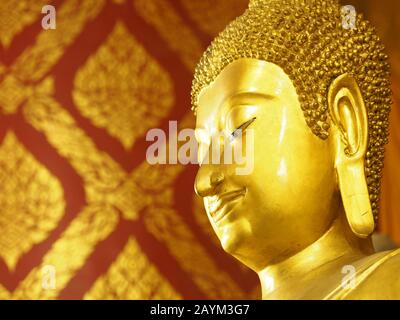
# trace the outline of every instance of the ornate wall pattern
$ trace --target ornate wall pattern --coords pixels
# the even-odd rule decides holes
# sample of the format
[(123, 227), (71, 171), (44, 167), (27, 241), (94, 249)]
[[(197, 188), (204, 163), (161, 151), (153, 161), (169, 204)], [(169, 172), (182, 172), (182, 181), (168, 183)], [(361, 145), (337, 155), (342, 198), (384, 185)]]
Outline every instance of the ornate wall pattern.
[[(190, 89), (193, 70), (198, 59), (213, 35), (202, 31), (199, 17), (191, 20), (195, 9), (183, 2), (162, 0), (88, 0), (38, 1), (4, 0), (0, 6), (0, 180), (0, 299), (54, 299), (58, 298), (115, 299), (240, 298), (257, 296), (257, 278), (231, 259), (208, 237), (208, 230), (196, 220), (192, 202), (195, 167), (169, 166), (149, 166), (145, 159), (145, 133), (152, 127), (168, 128), (168, 120), (179, 120), (180, 125), (193, 126), (194, 118), (190, 111)], [(57, 10), (57, 30), (41, 30), (41, 9), (44, 4), (53, 4)], [(53, 266), (56, 273), (56, 287), (49, 289), (42, 286), (47, 266)], [(229, 8), (231, 17), (241, 13), (240, 5)], [(217, 1), (216, 10), (227, 7), (224, 1)], [(220, 19), (221, 27), (229, 21), (227, 17)]]
[[(190, 90), (193, 70), (201, 54), (215, 34), (246, 8), (247, 0), (160, 0), (33, 0), (1, 0), (0, 6), (0, 299), (215, 299), (257, 298), (258, 294), (258, 281), (254, 274), (222, 252), (193, 193), (193, 182), (197, 168), (192, 166), (149, 166), (145, 158), (145, 133), (149, 128), (156, 127), (167, 129), (169, 120), (179, 120), (180, 127), (194, 126), (194, 118), (190, 111)], [(41, 27), (41, 9), (44, 4), (53, 4), (57, 10), (57, 29), (45, 31)], [(44, 270), (51, 265), (56, 272), (56, 287), (51, 289), (43, 287)], [(394, 232), (389, 222), (396, 207), (392, 204), (383, 214), (387, 232)], [(387, 196), (394, 191), (384, 187)], [(395, 161), (396, 154), (387, 161)]]

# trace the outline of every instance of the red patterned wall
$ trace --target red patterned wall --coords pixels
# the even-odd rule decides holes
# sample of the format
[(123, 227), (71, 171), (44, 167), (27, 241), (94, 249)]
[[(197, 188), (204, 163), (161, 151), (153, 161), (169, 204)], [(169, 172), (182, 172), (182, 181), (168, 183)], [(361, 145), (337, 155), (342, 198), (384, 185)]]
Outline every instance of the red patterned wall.
[[(169, 120), (178, 120), (181, 127), (193, 126), (194, 118), (190, 111), (190, 86), (195, 65), (211, 39), (234, 17), (243, 12), (247, 4), (247, 0), (33, 0), (1, 0), (0, 8), (0, 299), (82, 299), (133, 299), (256, 298), (258, 294), (258, 280), (254, 274), (240, 265), (222, 251), (193, 192), (193, 182), (197, 168), (192, 166), (149, 166), (145, 158), (145, 133), (152, 127), (167, 129)], [(57, 30), (42, 30), (41, 25), (41, 7), (46, 4), (55, 5), (57, 12)], [(46, 282), (55, 270), (55, 288)]]
[[(212, 234), (199, 206), (194, 204), (193, 183), (196, 168), (177, 166), (154, 167), (147, 164), (145, 133), (152, 127), (168, 128), (168, 120), (178, 120), (182, 126), (193, 126), (194, 117), (190, 112), (190, 88), (194, 66), (213, 35), (245, 8), (245, 1), (215, 1), (119, 0), (68, 0), (51, 2), (57, 9), (57, 30), (42, 30), (41, 25), (41, 9), (48, 1), (3, 0), (0, 5), (0, 123), (0, 298), (241, 298), (257, 295), (255, 276), (222, 252)], [(47, 278), (53, 270), (56, 276), (56, 288), (46, 285)]]

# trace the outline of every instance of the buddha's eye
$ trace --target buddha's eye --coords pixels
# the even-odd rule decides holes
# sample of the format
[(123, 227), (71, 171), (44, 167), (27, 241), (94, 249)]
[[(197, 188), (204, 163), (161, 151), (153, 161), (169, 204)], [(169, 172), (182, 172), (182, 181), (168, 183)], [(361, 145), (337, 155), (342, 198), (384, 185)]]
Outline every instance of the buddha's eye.
[(245, 122), (235, 129), (231, 134), (230, 139), (232, 140), (241, 135), (241, 133), (249, 127), (256, 119), (256, 117), (253, 118)]

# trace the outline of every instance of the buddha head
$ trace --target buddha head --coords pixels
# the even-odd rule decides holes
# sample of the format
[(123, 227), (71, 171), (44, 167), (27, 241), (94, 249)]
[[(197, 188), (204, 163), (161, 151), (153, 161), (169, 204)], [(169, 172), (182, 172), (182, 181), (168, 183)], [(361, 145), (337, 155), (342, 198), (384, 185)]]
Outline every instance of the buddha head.
[[(196, 117), (196, 128), (208, 133), (198, 138), (202, 157), (210, 152), (210, 140), (216, 131), (252, 130), (254, 141), (252, 160), (255, 168), (248, 175), (236, 175), (236, 164), (201, 164), (195, 182), (195, 190), (202, 198), (212, 226), (225, 250), (256, 271), (295, 254), (321, 238), (338, 219), (343, 219), (351, 236), (360, 242), (367, 241), (374, 229), (379, 210), (379, 197), (385, 146), (388, 139), (388, 118), (391, 102), (389, 65), (383, 46), (373, 27), (360, 14), (356, 16), (356, 28), (343, 28), (341, 7), (336, 0), (252, 0), (246, 12), (231, 23), (210, 45), (197, 67), (192, 90), (192, 102)], [(236, 143), (246, 144), (246, 138)]]

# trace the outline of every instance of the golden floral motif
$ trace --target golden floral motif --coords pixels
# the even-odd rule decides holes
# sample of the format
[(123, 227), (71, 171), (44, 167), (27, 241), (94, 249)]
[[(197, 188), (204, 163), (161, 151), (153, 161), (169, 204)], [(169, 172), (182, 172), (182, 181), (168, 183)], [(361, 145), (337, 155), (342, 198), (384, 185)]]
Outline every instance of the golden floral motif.
[[(191, 72), (195, 67), (203, 51), (203, 47), (200, 41), (192, 31), (184, 22), (180, 16), (176, 13), (167, 0), (133, 0), (136, 11), (151, 25), (157, 30), (162, 38), (167, 42), (171, 49), (177, 53), (185, 65)], [(182, 39), (184, 39), (184, 45), (182, 45)]]
[(9, 114), (13, 113), (17, 111), (18, 105), (19, 107), (30, 93), (30, 88), (25, 86), (17, 79), (12, 75), (7, 75), (4, 80), (0, 84), (0, 110), (5, 114)]
[[(165, 205), (172, 202), (172, 194), (171, 190), (164, 192), (161, 197), (151, 197), (148, 191), (143, 190), (144, 185), (137, 182), (144, 176), (143, 171), (149, 167), (147, 163), (143, 164), (137, 169), (128, 174), (105, 153), (98, 150), (94, 143), (77, 125), (72, 117), (51, 97), (35, 95), (30, 100), (24, 109), (24, 115), (27, 121), (46, 136), (49, 142), (63, 157), (67, 158), (78, 174), (83, 177), (88, 205), (78, 216), (56, 242), (44, 258), (41, 266), (33, 269), (26, 279), (22, 281), (12, 296), (27, 299), (52, 299), (57, 297), (60, 290), (66, 286), (78, 269), (82, 267), (88, 257), (93, 251), (98, 242), (106, 238), (115, 228), (121, 216), (131, 220), (136, 219), (140, 210), (154, 202)], [(57, 280), (57, 288), (53, 290), (43, 290), (40, 285), (41, 281), (41, 268), (46, 265), (56, 266), (57, 274), (62, 275)], [(171, 184), (178, 171), (174, 174), (166, 174), (166, 170), (158, 170), (159, 177), (164, 176), (165, 184), (169, 178)]]
[[(41, 264), (32, 270), (12, 294), (12, 299), (53, 299), (57, 298), (58, 294), (68, 283), (75, 274), (77, 270), (82, 267), (98, 243), (108, 237), (115, 228), (119, 219), (119, 213), (113, 208), (108, 206), (92, 204), (85, 207), (72, 222), (44, 257)], [(48, 265), (53, 266), (56, 272), (56, 288), (49, 290), (44, 289), (41, 285), (42, 281), (42, 272), (43, 267)]]
[(56, 30), (44, 30), (39, 34), (35, 43), (27, 48), (17, 59), (10, 69), (12, 73), (21, 81), (25, 84), (40, 81), (54, 66), (64, 54), (64, 50), (67, 46), (71, 45), (76, 38), (82, 31), (87, 23), (94, 19), (99, 13), (105, 4), (105, 0), (66, 0), (57, 11), (57, 26)]
[(34, 22), (40, 16), (42, 7), (49, 2), (45, 0), (32, 1), (26, 0), (2, 0), (0, 3), (0, 42), (4, 48), (9, 47), (14, 37), (20, 32), (28, 25)]
[[(16, 112), (19, 106), (31, 96), (32, 92), (37, 90), (36, 86), (42, 86), (41, 80), (52, 67), (56, 64), (63, 54), (64, 48), (72, 43), (82, 30), (85, 24), (96, 16), (104, 5), (104, 0), (90, 0), (86, 1), (68, 0), (63, 5), (57, 12), (58, 21), (56, 30), (48, 32), (44, 30), (40, 33), (35, 44), (29, 47), (17, 58), (15, 63), (9, 69), (0, 64), (0, 74), (5, 76), (0, 82), (0, 109), (4, 114), (8, 114)], [(17, 1), (8, 0), (0, 5), (0, 22), (3, 21), (1, 6), (12, 3), (16, 4)], [(28, 1), (18, 1), (19, 6), (27, 6)], [(41, 13), (41, 5), (37, 11)], [(48, 90), (46, 94), (52, 94)], [(0, 32), (2, 36), (5, 32)]]
[(24, 85), (16, 78), (12, 74), (8, 74), (4, 80), (4, 81), (0, 83), (0, 109), (3, 114), (11, 114), (17, 112), (19, 106), (23, 105), (25, 101), (34, 95), (49, 95), (53, 94), (54, 90), (54, 80), (50, 77), (45, 79), (38, 84), (34, 86)]
[[(30, 46), (18, 57), (13, 65), (7, 68), (0, 64), (0, 75), (4, 77), (0, 95), (0, 103), (3, 113), (12, 113), (16, 111), (18, 106), (23, 104), (26, 99), (34, 109), (37, 97), (50, 97), (54, 92), (53, 80), (51, 77), (41, 80), (50, 71), (62, 56), (65, 47), (71, 44), (83, 29), (86, 23), (95, 18), (104, 6), (105, 0), (90, 0), (86, 1), (72, 0), (66, 0), (57, 11), (57, 31), (52, 32), (42, 31), (39, 35), (34, 45)], [(97, 220), (93, 217), (86, 219), (88, 210), (92, 210), (90, 205), (74, 221), (67, 230), (46, 255), (44, 261), (56, 266), (58, 261), (62, 261), (60, 270), (64, 271), (62, 276), (58, 279), (58, 287), (54, 290), (43, 292), (40, 285), (41, 281), (41, 268), (37, 267), (32, 270), (27, 278), (21, 281), (18, 287), (13, 293), (9, 293), (6, 289), (0, 288), (0, 298), (13, 298), (24, 297), (32, 299), (44, 297), (56, 297), (58, 292), (66, 285), (76, 272), (85, 262), (88, 256), (93, 250), (95, 246), (101, 239), (104, 231), (106, 236), (115, 228), (115, 223), (112, 223), (112, 215), (108, 215), (105, 226), (99, 226), (98, 231), (96, 221), (100, 220), (102, 215), (96, 214)], [(81, 254), (76, 255), (74, 259), (70, 259), (69, 253), (75, 248), (84, 249)], [(105, 206), (100, 205), (102, 214), (108, 212)], [(43, 223), (51, 226), (51, 220), (43, 219)], [(8, 88), (8, 93), (13, 93), (4, 98), (6, 92)], [(81, 228), (85, 229), (81, 233), (77, 232)], [(26, 240), (26, 234), (21, 238)], [(63, 37), (58, 36), (61, 31)], [(45, 110), (38, 108), (39, 112)], [(107, 231), (109, 226), (111, 231)]]
[[(12, 293), (0, 285), (0, 299), (54, 299), (67, 286), (78, 270), (82, 268), (100, 241), (105, 240), (115, 229), (120, 219), (135, 220), (144, 209), (160, 207), (169, 210), (174, 204), (174, 196), (173, 183), (184, 167), (179, 166), (150, 166), (145, 162), (130, 173), (124, 171), (122, 167), (108, 155), (97, 148), (95, 144), (78, 125), (70, 114), (52, 97), (54, 93), (54, 81), (52, 77), (46, 77), (63, 55), (66, 48), (71, 45), (84, 28), (86, 24), (95, 19), (104, 6), (106, 0), (65, 0), (57, 11), (57, 29), (52, 31), (40, 31), (34, 44), (30, 46), (17, 58), (12, 66), (6, 67), (0, 64), (0, 110), (4, 113), (15, 113), (21, 105), (25, 119), (37, 130), (46, 136), (48, 141), (62, 157), (66, 158), (83, 180), (86, 199), (86, 205), (55, 242), (42, 259), (40, 264), (31, 270), (27, 277), (21, 281)], [(203, 49), (199, 41), (166, 0), (149, 0), (147, 4), (138, 0), (136, 10), (155, 28), (166, 42), (179, 56), (188, 68), (193, 69)], [(158, 294), (150, 294), (151, 298), (181, 298), (164, 278), (160, 275), (155, 266), (148, 264), (152, 270), (145, 278), (151, 287), (160, 282), (162, 290), (155, 290)], [(214, 263), (178, 215), (176, 230), (184, 229), (187, 241), (191, 241), (200, 256), (199, 261), (206, 260), (205, 266)], [(42, 281), (42, 268), (49, 265), (56, 267), (57, 283), (55, 290), (44, 290), (41, 285)], [(126, 247), (121, 259), (123, 265), (136, 254), (142, 262), (148, 260), (133, 238)], [(194, 273), (204, 292), (209, 285), (211, 292), (216, 290), (211, 278), (204, 280), (200, 269), (186, 264), (185, 271)], [(116, 25), (118, 39), (127, 34), (130, 38), (127, 43), (132, 47), (132, 43), (139, 46), (121, 23)], [(52, 207), (50, 218), (44, 218), (38, 225), (42, 233), (53, 225), (54, 212)], [(125, 268), (115, 267), (96, 281), (101, 289), (106, 278), (113, 272), (119, 272)], [(151, 76), (161, 71), (152, 62), (145, 66)], [(186, 249), (184, 254), (173, 251), (180, 263), (185, 264)], [(168, 237), (164, 234), (159, 239), (171, 246), (173, 237)], [(152, 61), (152, 57), (137, 55), (140, 63)], [(38, 234), (30, 231), (18, 239), (28, 239)], [(219, 285), (232, 280), (223, 275), (221, 279), (216, 281)], [(125, 77), (130, 67), (119, 72), (118, 79)], [(155, 92), (159, 92), (161, 83), (159, 80), (153, 88)], [(172, 84), (164, 86), (164, 92), (171, 92)], [(236, 285), (228, 283), (227, 290), (236, 290)], [(181, 38), (187, 39), (187, 46), (181, 47)], [(119, 294), (119, 298), (128, 298), (127, 292)], [(144, 297), (150, 293), (141, 290), (139, 294)], [(49, 196), (58, 188), (51, 188), (52, 193), (40, 192)], [(87, 297), (94, 297), (93, 287)], [(153, 13), (159, 15), (159, 21), (155, 21)], [(158, 111), (157, 116), (163, 112), (167, 113), (169, 109)], [(140, 279), (134, 283), (135, 288), (140, 285)], [(121, 51), (111, 57), (121, 57)], [(125, 272), (129, 273), (137, 270), (130, 268)], [(106, 87), (99, 87), (102, 95)], [(169, 77), (163, 69), (164, 78)], [(17, 200), (6, 200), (16, 204)], [(12, 256), (4, 260), (13, 261)], [(0, 248), (0, 256), (5, 252)], [(124, 147), (130, 144), (125, 141)], [(17, 212), (13, 209), (6, 212)], [(8, 266), (13, 264), (6, 261)], [(212, 292), (210, 296), (217, 296)], [(126, 38), (122, 37), (124, 43)]]
[(163, 277), (154, 264), (152, 264), (143, 252), (137, 242), (134, 238), (130, 238), (122, 251), (106, 273), (97, 279), (93, 286), (85, 295), (85, 299), (177, 299), (182, 298), (164, 277)]
[(173, 86), (169, 75), (146, 51), (137, 41), (121, 22), (117, 22), (112, 32), (96, 53), (91, 56), (83, 67), (79, 70), (75, 79), (73, 95), (76, 104), (81, 113), (92, 121), (94, 125), (106, 129), (109, 134), (118, 139), (126, 149), (130, 149), (137, 138), (145, 134), (149, 128), (156, 127), (169, 112), (174, 102)]
[(65, 204), (62, 186), (59, 182), (44, 166), (40, 164), (18, 140), (14, 133), (8, 131), (0, 148), (0, 211), (0, 255), (4, 260), (10, 270), (14, 270), (20, 257), (32, 248), (32, 246), (44, 240), (57, 225), (64, 212)]
[(130, 220), (136, 219), (140, 211), (151, 202), (151, 195), (142, 193), (136, 183), (132, 180), (131, 175), (127, 174), (120, 165), (116, 162), (107, 154), (99, 150), (94, 143), (77, 124), (67, 111), (52, 98), (44, 96), (31, 99), (24, 109), (24, 113), (26, 120), (39, 131), (45, 134), (50, 144), (54, 146), (61, 155), (69, 160), (71, 164), (84, 181), (84, 185), (86, 196), (86, 201), (89, 203), (109, 205), (118, 209), (124, 217)]
[(11, 297), (11, 295), (9, 291), (0, 284), (0, 300), (9, 300)]

